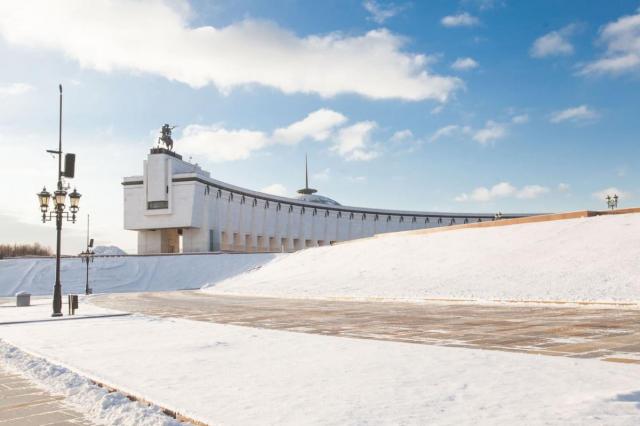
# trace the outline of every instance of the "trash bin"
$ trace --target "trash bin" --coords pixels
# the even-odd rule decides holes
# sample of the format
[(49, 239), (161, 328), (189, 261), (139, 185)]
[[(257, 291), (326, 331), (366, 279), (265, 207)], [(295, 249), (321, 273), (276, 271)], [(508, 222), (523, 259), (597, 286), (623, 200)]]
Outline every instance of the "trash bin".
[(79, 305), (78, 300), (78, 295), (68, 295), (68, 301), (69, 315), (75, 315), (75, 310), (77, 310)]
[(30, 306), (30, 300), (31, 294), (27, 292), (20, 292), (16, 294), (16, 306), (19, 307), (25, 307)]

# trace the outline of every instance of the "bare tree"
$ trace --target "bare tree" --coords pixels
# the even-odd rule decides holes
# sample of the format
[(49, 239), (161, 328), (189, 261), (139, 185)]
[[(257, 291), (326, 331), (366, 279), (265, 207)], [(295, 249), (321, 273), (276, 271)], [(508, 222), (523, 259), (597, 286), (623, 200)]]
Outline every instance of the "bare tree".
[(0, 258), (9, 257), (34, 256), (51, 256), (52, 252), (50, 248), (43, 246), (36, 242), (32, 244), (0, 244)]

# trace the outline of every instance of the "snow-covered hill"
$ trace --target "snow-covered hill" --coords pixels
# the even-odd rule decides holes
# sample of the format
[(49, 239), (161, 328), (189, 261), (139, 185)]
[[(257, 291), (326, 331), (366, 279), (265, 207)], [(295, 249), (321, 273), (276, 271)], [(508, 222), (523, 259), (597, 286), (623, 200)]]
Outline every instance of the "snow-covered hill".
[(305, 250), (273, 261), (258, 270), (212, 284), (206, 291), (216, 293), (245, 294), (284, 297), (428, 299), (427, 298), (490, 300), (630, 301), (640, 303), (640, 214), (625, 214), (498, 227), (460, 230), (422, 235), (389, 235), (332, 246)]
[[(112, 292), (157, 291), (198, 288), (205, 284), (228, 278), (264, 264), (278, 256), (273, 254), (250, 254), (246, 255), (222, 254), (214, 255), (163, 256), (102, 258), (96, 258), (90, 265), (90, 284), (95, 293)], [(26, 291), (36, 295), (51, 294), (55, 276), (55, 259), (8, 259), (0, 261), (0, 296), (11, 296), (20, 291)], [(86, 266), (77, 258), (62, 259), (62, 285), (65, 293), (84, 293)]]

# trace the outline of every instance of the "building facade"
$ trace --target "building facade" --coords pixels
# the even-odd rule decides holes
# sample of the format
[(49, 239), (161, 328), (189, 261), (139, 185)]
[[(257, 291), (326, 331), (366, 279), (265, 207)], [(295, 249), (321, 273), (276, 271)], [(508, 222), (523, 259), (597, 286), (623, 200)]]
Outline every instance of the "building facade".
[[(198, 166), (183, 160), (181, 156), (165, 148), (152, 148), (143, 165), (143, 175), (124, 178), (122, 184), (124, 188), (124, 228), (138, 232), (138, 254), (229, 251), (248, 252), (269, 252), (292, 251), (391, 232), (491, 220), (497, 219), (495, 214), (424, 212), (363, 208), (343, 206), (329, 198), (318, 194), (306, 184), (296, 198), (281, 197), (250, 190), (216, 180)], [(527, 214), (501, 215), (504, 218), (528, 216)]]

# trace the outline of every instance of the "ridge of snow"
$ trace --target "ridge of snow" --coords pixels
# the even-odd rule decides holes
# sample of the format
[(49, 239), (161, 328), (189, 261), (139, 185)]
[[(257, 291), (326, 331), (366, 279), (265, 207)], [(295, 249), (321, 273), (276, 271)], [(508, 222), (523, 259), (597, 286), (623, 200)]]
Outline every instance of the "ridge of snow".
[[(140, 256), (109, 258), (96, 258), (90, 265), (90, 286), (95, 293), (114, 292), (159, 291), (178, 290), (199, 288), (207, 282), (216, 282), (258, 267), (282, 255), (278, 254), (262, 253), (242, 255), (234, 254), (168, 256)], [(10, 259), (0, 260), (0, 296), (12, 296), (21, 291), (26, 291), (34, 295), (50, 295), (55, 278), (55, 259)], [(78, 258), (63, 258), (61, 262), (62, 283), (65, 294), (83, 294), (85, 289), (86, 265)]]
[(462, 229), (430, 234), (393, 234), (326, 247), (307, 249), (269, 263), (258, 270), (205, 285), (207, 293), (300, 298), (423, 300), (428, 299), (450, 299), (508, 301), (623, 302), (640, 303), (640, 214), (622, 214), (497, 227)]
[(64, 367), (53, 364), (43, 358), (31, 355), (16, 347), (0, 340), (0, 359), (9, 370), (24, 376), (41, 388), (43, 388), (51, 393), (65, 396), (64, 402), (84, 414), (93, 421), (106, 425), (139, 426), (176, 426), (185, 425), (163, 414), (160, 408), (156, 406), (146, 406), (130, 400), (120, 392), (110, 392), (96, 385), (88, 379)]

